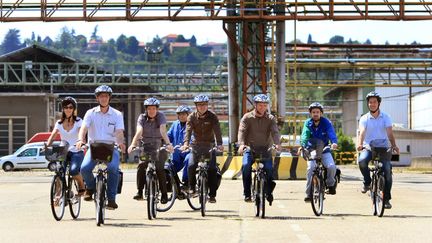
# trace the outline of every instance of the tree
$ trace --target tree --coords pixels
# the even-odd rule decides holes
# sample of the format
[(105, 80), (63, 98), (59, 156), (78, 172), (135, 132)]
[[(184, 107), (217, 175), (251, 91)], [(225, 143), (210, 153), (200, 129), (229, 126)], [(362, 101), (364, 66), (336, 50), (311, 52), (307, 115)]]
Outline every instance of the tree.
[(311, 34), (308, 35), (307, 44), (313, 44), (313, 42)]
[(121, 52), (125, 52), (126, 48), (126, 44), (127, 38), (125, 35), (122, 34), (117, 38), (116, 43), (117, 51)]
[(193, 35), (190, 40), (189, 43), (190, 41), (190, 46), (192, 47), (196, 47), (197, 45), (197, 41), (195, 36)]
[(188, 40), (186, 40), (184, 36), (180, 34), (180, 35), (177, 36), (176, 41), (177, 42), (188, 42)]
[(82, 50), (85, 50), (87, 48), (88, 42), (86, 36), (82, 35), (79, 35), (75, 37), (75, 46)]
[(367, 45), (372, 45), (372, 43), (370, 39), (367, 39), (364, 44)]
[(344, 42), (344, 38), (343, 36), (336, 35), (332, 37), (331, 37), (329, 41), (330, 44), (343, 44)]
[(117, 54), (116, 47), (116, 43), (114, 39), (110, 39), (107, 43), (107, 52), (106, 54), (108, 58), (112, 61), (118, 60), (117, 59)]
[(8, 53), (19, 49), (23, 47), (23, 44), (21, 44), (19, 30), (17, 29), (9, 29), (9, 30), (5, 36), (1, 46), (1, 49), (3, 53)]
[(97, 40), (98, 25), (97, 24), (94, 28), (94, 31), (92, 32), (91, 39)]
[(128, 38), (127, 37), (126, 44), (126, 50), (125, 52), (129, 54), (134, 56), (138, 54), (138, 49), (139, 43), (136, 37), (132, 36)]
[(65, 50), (66, 52), (73, 47), (74, 41), (73, 35), (72, 34), (67, 27), (63, 27), (55, 45), (56, 45), (57, 48)]

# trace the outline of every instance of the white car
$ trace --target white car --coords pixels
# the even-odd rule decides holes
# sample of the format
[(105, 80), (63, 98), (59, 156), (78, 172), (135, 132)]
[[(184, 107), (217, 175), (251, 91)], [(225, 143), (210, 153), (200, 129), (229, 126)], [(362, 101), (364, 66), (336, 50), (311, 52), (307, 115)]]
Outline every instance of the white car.
[(46, 160), (45, 155), (43, 150), (44, 146), (44, 142), (38, 142), (26, 144), (19, 148), (16, 152), (11, 155), (0, 157), (0, 167), (5, 171), (10, 171), (16, 169), (23, 169), (44, 168), (48, 168), (49, 162)]

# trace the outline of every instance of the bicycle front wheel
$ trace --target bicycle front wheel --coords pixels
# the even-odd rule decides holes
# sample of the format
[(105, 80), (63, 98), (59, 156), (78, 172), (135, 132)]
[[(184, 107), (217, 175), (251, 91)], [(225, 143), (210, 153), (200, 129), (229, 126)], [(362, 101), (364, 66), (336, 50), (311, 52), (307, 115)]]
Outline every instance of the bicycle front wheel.
[(96, 183), (95, 206), (96, 204), (96, 222), (97, 226), (99, 226), (104, 223), (105, 214), (106, 194), (106, 188), (105, 179), (101, 176), (97, 176)]
[[(173, 205), (177, 196), (177, 188), (173, 173), (167, 171), (166, 174), (167, 182), (167, 186), (168, 202), (165, 204), (158, 204), (157, 207), (157, 211), (161, 212), (165, 212), (169, 210)], [(160, 197), (158, 201), (160, 202)]]
[(81, 198), (82, 197), (78, 196), (78, 191), (79, 189), (78, 184), (75, 180), (70, 177), (69, 177), (68, 181), (69, 195), (68, 194), (69, 207), (70, 213), (73, 219), (75, 219), (79, 217), (81, 205)]
[(384, 213), (384, 206), (385, 196), (384, 192), (385, 188), (385, 178), (383, 175), (379, 175), (378, 178), (376, 187), (375, 202), (376, 212), (378, 217), (382, 217)]
[(251, 189), (251, 191), (252, 199), (255, 205), (254, 204), (255, 212), (255, 216), (258, 217), (260, 213), (259, 200), (260, 202), (259, 195), (259, 182), (256, 174), (254, 174), (253, 183)]
[(259, 181), (259, 205), (258, 203), (260, 214), (261, 214), (261, 218), (265, 218), (265, 198), (266, 200), (265, 191), (265, 178), (266, 177), (262, 176)]
[(206, 206), (208, 194), (207, 180), (206, 176), (202, 176), (204, 175), (200, 176), (200, 185), (199, 198), (201, 206), (201, 213), (202, 217), (204, 217), (206, 213)]
[(64, 214), (65, 208), (66, 199), (65, 194), (65, 186), (63, 182), (62, 177), (59, 175), (55, 175), (52, 180), (51, 184), (50, 197), (50, 203), (51, 209), (53, 216), (57, 221), (61, 220)]
[[(200, 210), (201, 208), (201, 206), (199, 196), (193, 195), (189, 193), (187, 195), (187, 201), (192, 210)], [(196, 185), (196, 190), (194, 191), (199, 191), (199, 187), (198, 189)], [(198, 184), (200, 183), (198, 180)]]
[(322, 214), (323, 210), (324, 195), (323, 182), (321, 178), (317, 175), (315, 173), (312, 177), (311, 189), (312, 191), (312, 198), (311, 203), (313, 211), (316, 216), (320, 216)]
[(147, 211), (148, 219), (151, 220), (156, 217), (155, 216), (154, 214), (155, 202), (156, 198), (155, 197), (156, 193), (155, 192), (155, 184), (153, 175), (148, 174), (146, 179), (146, 183), (147, 203)]

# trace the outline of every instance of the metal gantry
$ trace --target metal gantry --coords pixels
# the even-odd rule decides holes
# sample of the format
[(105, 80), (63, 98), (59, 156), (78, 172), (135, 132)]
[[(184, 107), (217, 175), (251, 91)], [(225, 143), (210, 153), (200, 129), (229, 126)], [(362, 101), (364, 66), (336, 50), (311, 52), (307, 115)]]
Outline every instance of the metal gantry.
[[(122, 0), (5, 0), (0, 0), (0, 21), (4, 22), (17, 21), (107, 21), (120, 20), (133, 21), (156, 20), (168, 20), (172, 21), (193, 20), (254, 21), (260, 20), (265, 21), (300, 20), (432, 20), (432, 3), (423, 0), (411, 1), (401, 0), (397, 1), (379, 0), (374, 1), (364, 0), (319, 1), (303, 0), (294, 1), (234, 0), (180, 0), (160, 1), (144, 0), (140, 1)], [(234, 15), (226, 14), (230, 11), (235, 11)]]

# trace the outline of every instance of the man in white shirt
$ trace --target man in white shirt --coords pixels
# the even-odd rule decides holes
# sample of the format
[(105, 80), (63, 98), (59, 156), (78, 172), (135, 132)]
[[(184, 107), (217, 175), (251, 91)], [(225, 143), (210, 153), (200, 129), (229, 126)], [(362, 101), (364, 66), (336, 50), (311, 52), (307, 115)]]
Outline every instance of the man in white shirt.
[[(106, 85), (101, 85), (95, 89), (95, 95), (99, 105), (87, 111), (84, 117), (82, 125), (79, 134), (79, 140), (75, 146), (80, 147), (86, 143), (85, 135), (88, 133), (88, 140), (89, 144), (93, 142), (102, 140), (117, 143), (123, 153), (125, 152), (124, 135), (124, 125), (123, 116), (121, 112), (109, 106), (109, 104), (112, 94), (112, 89)], [(119, 178), (119, 173), (120, 153), (116, 150), (114, 150), (111, 162), (107, 166), (108, 179), (107, 180), (107, 196), (108, 200), (107, 209), (114, 209), (119, 208), (115, 201), (115, 200)], [(92, 201), (92, 196), (95, 190), (95, 180), (92, 172), (96, 164), (92, 160), (90, 150), (88, 150), (84, 158), (81, 168), (81, 172), (87, 187), (83, 200)]]
[(359, 129), (360, 133), (358, 137), (357, 146), (357, 150), (361, 152), (358, 159), (359, 167), (364, 179), (363, 184), (362, 193), (366, 193), (370, 188), (371, 179), (368, 164), (372, 158), (372, 152), (364, 148), (372, 147), (391, 148), (391, 151), (383, 153), (379, 156), (383, 159), (383, 168), (385, 177), (384, 204), (385, 208), (389, 209), (393, 206), (390, 204), (392, 183), (391, 160), (392, 151), (398, 154), (399, 153), (399, 149), (396, 144), (392, 129), (392, 122), (390, 117), (379, 109), (382, 100), (379, 94), (372, 90), (366, 97), (367, 104), (370, 111), (361, 117), (359, 123)]

